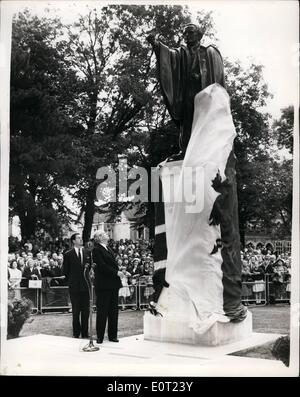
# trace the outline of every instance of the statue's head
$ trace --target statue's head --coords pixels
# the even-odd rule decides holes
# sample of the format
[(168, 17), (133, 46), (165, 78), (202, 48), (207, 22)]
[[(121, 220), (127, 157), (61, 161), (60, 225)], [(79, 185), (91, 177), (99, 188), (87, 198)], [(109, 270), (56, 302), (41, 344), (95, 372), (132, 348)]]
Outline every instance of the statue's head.
[(185, 25), (183, 29), (183, 36), (187, 46), (192, 46), (198, 43), (199, 43), (203, 36), (204, 32), (200, 27), (200, 26), (190, 23), (186, 25)]

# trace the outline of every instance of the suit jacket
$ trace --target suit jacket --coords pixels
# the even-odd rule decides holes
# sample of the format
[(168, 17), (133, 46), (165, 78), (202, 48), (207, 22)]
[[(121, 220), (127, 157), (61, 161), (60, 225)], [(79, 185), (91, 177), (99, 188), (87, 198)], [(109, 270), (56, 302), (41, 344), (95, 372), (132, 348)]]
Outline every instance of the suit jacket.
[(64, 254), (63, 267), (63, 273), (66, 277), (66, 283), (72, 291), (88, 291), (88, 286), (84, 277), (84, 270), (86, 264), (91, 265), (91, 256), (90, 251), (83, 248), (82, 250), (83, 256), (83, 260), (81, 264), (74, 247), (72, 249), (68, 251)]
[(41, 279), (41, 275), (39, 271), (38, 270), (38, 269), (34, 268), (33, 267), (32, 272), (29, 267), (26, 267), (23, 272), (22, 277), (26, 278), (31, 280), (33, 278), (30, 276), (34, 275), (37, 276), (38, 279)]
[(95, 277), (95, 291), (114, 289), (118, 289), (122, 287), (120, 278), (117, 274), (119, 269), (116, 261), (114, 256), (112, 252), (107, 250), (100, 244), (95, 244), (93, 251), (93, 261), (96, 265), (94, 269)]
[(265, 273), (270, 274), (274, 273), (274, 269), (272, 264), (268, 264), (265, 268)]

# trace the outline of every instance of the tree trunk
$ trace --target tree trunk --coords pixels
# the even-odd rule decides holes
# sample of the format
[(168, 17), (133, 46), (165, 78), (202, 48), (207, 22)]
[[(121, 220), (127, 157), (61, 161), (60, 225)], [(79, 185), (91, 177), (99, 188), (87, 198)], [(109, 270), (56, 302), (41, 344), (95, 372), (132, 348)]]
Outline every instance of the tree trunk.
[(290, 234), (291, 232), (291, 227), (290, 223), (286, 220), (286, 217), (285, 217), (283, 212), (281, 208), (280, 211), (281, 218), (283, 222), (284, 229), (287, 234)]
[(240, 229), (240, 240), (242, 248), (244, 249), (245, 245), (245, 231), (244, 229)]
[(32, 209), (28, 210), (23, 210), (22, 213), (18, 214), (20, 220), (21, 232), (22, 239), (24, 239), (28, 240), (35, 236), (36, 224), (36, 218), (34, 214), (35, 211), (32, 211)]
[(246, 222), (240, 219), (242, 218), (240, 216), (239, 223), (239, 228), (240, 236), (241, 248), (244, 249), (245, 247), (245, 240), (246, 226)]
[(84, 226), (82, 238), (84, 243), (88, 242), (90, 238), (95, 210), (95, 206), (94, 201), (95, 203), (95, 197), (96, 189), (94, 185), (89, 188), (89, 189), (87, 193), (85, 209), (84, 220)]
[(36, 215), (34, 198), (28, 195), (24, 190), (24, 186), (19, 185), (15, 187), (15, 198), (17, 203), (16, 208), (16, 212), (19, 217), (20, 221), (21, 235), (23, 239), (28, 239), (32, 238), (35, 234), (36, 226)]
[(155, 214), (154, 203), (150, 202), (149, 203), (148, 208), (149, 214), (149, 218), (148, 216), (149, 222), (149, 237), (150, 239), (154, 239), (155, 235)]

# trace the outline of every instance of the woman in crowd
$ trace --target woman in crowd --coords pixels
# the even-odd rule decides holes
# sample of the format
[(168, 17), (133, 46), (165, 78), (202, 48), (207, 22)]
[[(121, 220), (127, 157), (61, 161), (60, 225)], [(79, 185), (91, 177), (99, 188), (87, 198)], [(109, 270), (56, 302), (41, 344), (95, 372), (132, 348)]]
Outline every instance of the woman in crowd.
[[(123, 260), (120, 258), (119, 258), (116, 260), (119, 268), (121, 271), (121, 269), (123, 266)], [(125, 267), (126, 269), (126, 266)]]
[(28, 282), (24, 276), (25, 262), (23, 257), (19, 256), (18, 261), (17, 259), (17, 264), (18, 268), (21, 272), (22, 276), (22, 278), (21, 282), (20, 287), (26, 287)]
[(148, 275), (144, 275), (146, 286), (144, 291), (144, 295), (145, 301), (148, 305), (150, 301), (150, 298), (153, 294), (155, 292), (153, 286), (153, 281), (152, 276), (153, 278), (153, 272), (152, 268), (149, 267), (148, 270)]
[(121, 280), (122, 286), (119, 291), (119, 295), (122, 307), (121, 310), (125, 310), (125, 306), (127, 302), (127, 298), (130, 297), (130, 292), (129, 285), (128, 281), (131, 276), (131, 274), (127, 271), (125, 266), (121, 267), (122, 277), (121, 275)]
[(251, 297), (252, 293), (252, 282), (250, 264), (249, 266), (248, 262), (242, 259), (242, 298), (244, 305), (248, 306), (249, 302), (249, 298)]
[(51, 269), (48, 261), (43, 261), (42, 267), (40, 271), (41, 275), (42, 283), (42, 297), (43, 301), (42, 306), (46, 306), (49, 304), (50, 300), (50, 289), (52, 278), (54, 277), (54, 273)]
[(291, 262), (290, 257), (287, 261), (286, 265), (287, 265), (285, 277), (286, 283), (287, 281), (286, 291), (287, 297), (290, 302), (291, 286)]
[(284, 262), (280, 259), (275, 262), (274, 267), (274, 273), (273, 278), (272, 280), (274, 285), (275, 291), (275, 300), (281, 300), (283, 299), (284, 291), (285, 272), (286, 273), (284, 266)]
[(251, 271), (252, 275), (252, 279), (254, 280), (253, 291), (255, 295), (256, 299), (256, 304), (261, 304), (263, 295), (263, 293), (265, 290), (264, 270), (262, 266), (261, 267), (258, 261), (254, 261), (254, 263), (253, 267)]
[(21, 284), (22, 276), (22, 272), (18, 269), (18, 265), (16, 260), (13, 260), (9, 268), (9, 284), (8, 282), (9, 288), (9, 296), (12, 300), (14, 298), (18, 299), (21, 299), (20, 284)]

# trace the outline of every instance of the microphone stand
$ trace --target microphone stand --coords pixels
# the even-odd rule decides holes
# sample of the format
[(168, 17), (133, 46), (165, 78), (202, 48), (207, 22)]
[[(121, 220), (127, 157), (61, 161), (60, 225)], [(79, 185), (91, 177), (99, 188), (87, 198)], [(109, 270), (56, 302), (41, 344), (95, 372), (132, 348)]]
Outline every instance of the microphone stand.
[[(84, 273), (84, 277), (87, 283), (89, 292), (90, 304), (90, 315), (89, 319), (90, 339), (88, 345), (85, 346), (82, 350), (85, 352), (89, 352), (98, 351), (99, 347), (95, 346), (93, 342), (92, 327), (93, 306), (93, 290), (92, 277), (91, 273), (93, 273), (93, 268), (89, 269), (89, 265), (87, 263), (85, 266)], [(92, 251), (91, 253), (91, 262), (93, 265)]]

